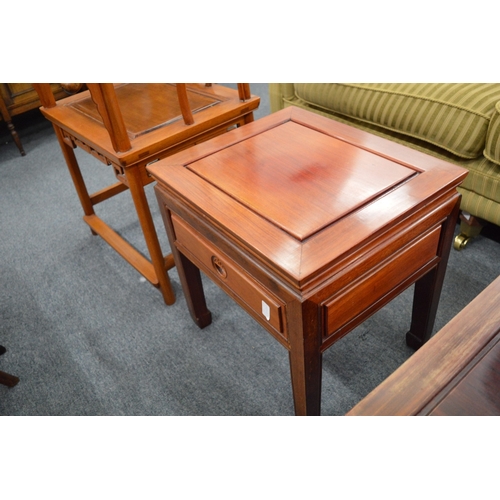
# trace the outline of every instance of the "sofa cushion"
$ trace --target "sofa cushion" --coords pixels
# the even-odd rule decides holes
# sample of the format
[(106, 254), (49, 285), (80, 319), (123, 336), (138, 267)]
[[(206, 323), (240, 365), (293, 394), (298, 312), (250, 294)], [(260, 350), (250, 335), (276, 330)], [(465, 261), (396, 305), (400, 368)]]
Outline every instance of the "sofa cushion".
[(306, 101), (309, 105), (380, 126), (428, 142), (444, 149), (462, 158), (476, 158), (482, 155), (486, 142), (486, 136), (490, 120), (500, 96), (500, 84), (460, 84), (406, 83), (374, 84), (330, 84), (326, 83), (312, 84), (294, 84), (297, 98)]
[(484, 152), (485, 157), (500, 166), (500, 102), (497, 102), (496, 106), (495, 111), (490, 121), (489, 128), (487, 134), (486, 140), (486, 144)]

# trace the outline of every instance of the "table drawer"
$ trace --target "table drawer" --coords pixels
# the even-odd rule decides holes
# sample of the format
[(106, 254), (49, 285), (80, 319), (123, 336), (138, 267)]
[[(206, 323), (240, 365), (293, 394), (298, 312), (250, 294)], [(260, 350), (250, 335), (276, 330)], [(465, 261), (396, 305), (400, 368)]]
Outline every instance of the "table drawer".
[(284, 324), (284, 305), (272, 294), (254, 279), (245, 271), (184, 221), (172, 213), (172, 223), (175, 231), (176, 247), (223, 289), (241, 303), (249, 313), (265, 325), (270, 325), (286, 339)]
[(376, 302), (389, 292), (424, 266), (436, 258), (441, 228), (440, 226), (431, 230), (416, 240), (411, 242), (378, 266), (368, 273), (360, 277), (325, 304), (326, 316), (326, 330), (324, 334), (328, 337), (363, 312), (372, 304)]

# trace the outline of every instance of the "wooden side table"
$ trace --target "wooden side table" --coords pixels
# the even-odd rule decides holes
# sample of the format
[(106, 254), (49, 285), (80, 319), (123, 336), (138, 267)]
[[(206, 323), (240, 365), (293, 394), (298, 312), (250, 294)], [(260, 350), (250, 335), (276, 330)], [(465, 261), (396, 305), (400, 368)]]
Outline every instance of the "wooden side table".
[(458, 416), (500, 416), (500, 276), (443, 328), (423, 347), (351, 410), (348, 416), (407, 415)]
[(468, 172), (463, 169), (367, 133), (297, 108), (288, 108), (149, 166), (148, 170), (158, 182), (155, 189), (190, 312), (197, 325), (202, 328), (212, 321), (206, 305), (199, 270), (203, 271), (237, 302), (289, 351), (296, 415), (320, 415), (322, 353), (411, 284), (416, 283), (411, 326), (406, 338), (409, 345), (417, 349), (430, 337), (443, 281), (459, 205), (458, 186)]

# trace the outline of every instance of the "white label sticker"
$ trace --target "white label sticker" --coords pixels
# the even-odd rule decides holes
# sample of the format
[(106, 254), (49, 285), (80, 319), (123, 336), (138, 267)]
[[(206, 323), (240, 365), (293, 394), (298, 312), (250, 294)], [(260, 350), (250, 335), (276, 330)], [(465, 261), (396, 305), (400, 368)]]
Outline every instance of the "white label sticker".
[(262, 301), (262, 313), (267, 320), (268, 322), (270, 319), (270, 308), (268, 304), (266, 302)]

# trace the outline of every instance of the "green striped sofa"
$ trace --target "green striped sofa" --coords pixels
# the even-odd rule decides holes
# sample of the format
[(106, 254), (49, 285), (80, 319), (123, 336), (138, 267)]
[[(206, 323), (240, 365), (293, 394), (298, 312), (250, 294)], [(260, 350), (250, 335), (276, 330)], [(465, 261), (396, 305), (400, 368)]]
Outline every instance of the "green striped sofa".
[(500, 226), (500, 84), (406, 83), (370, 84), (330, 83), (271, 83), (269, 87), (271, 111), (275, 112), (287, 106), (297, 106), (368, 131), (462, 166), (470, 171), (459, 190), (462, 195), (461, 233), (456, 237), (454, 247), (462, 250), (470, 239), (478, 234), (485, 223), (490, 223)]

